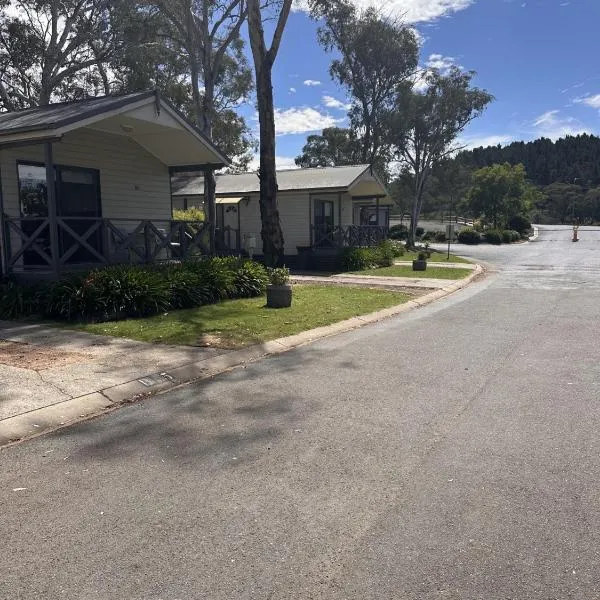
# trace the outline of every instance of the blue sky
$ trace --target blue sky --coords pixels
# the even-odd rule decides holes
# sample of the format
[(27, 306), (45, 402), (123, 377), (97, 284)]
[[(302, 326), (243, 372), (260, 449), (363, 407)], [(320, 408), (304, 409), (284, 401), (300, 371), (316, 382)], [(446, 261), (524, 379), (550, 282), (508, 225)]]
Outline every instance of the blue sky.
[[(600, 46), (598, 31), (600, 20), (600, 0), (386, 0), (375, 3), (395, 15), (404, 14), (406, 20), (415, 26), (423, 38), (421, 63), (442, 66), (452, 63), (477, 72), (475, 84), (487, 90), (497, 98), (483, 116), (472, 124), (465, 133), (463, 142), (472, 146), (533, 139), (544, 136), (554, 139), (570, 134), (585, 132), (600, 134)], [(278, 168), (290, 167), (305, 142), (307, 135), (320, 132), (323, 127), (346, 124), (346, 98), (343, 91), (329, 78), (328, 67), (332, 57), (319, 48), (316, 38), (317, 25), (301, 10), (295, 10), (290, 17), (274, 70)], [(248, 106), (242, 110), (254, 127), (254, 107)], [(374, 0), (354, 0), (360, 6), (368, 6)]]

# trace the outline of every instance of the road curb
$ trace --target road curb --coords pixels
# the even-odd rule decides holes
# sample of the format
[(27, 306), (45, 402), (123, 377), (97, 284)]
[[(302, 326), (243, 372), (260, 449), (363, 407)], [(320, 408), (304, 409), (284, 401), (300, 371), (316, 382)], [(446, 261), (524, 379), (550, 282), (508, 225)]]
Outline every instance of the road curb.
[(406, 303), (293, 335), (177, 367), (165, 372), (152, 373), (131, 381), (5, 419), (0, 421), (0, 447), (16, 443), (69, 426), (77, 422), (98, 416), (113, 410), (123, 404), (132, 402), (168, 391), (180, 386), (210, 378), (228, 371), (271, 355), (279, 354), (324, 338), (354, 330), (427, 305), (466, 287), (485, 270), (478, 263), (468, 277)]

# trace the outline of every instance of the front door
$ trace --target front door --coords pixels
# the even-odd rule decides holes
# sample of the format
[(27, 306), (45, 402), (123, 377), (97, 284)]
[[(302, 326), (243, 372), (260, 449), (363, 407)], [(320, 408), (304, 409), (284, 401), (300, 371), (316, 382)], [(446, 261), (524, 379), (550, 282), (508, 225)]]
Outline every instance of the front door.
[(314, 200), (314, 214), (313, 218), (314, 228), (314, 242), (315, 246), (330, 246), (334, 245), (333, 233), (334, 229), (334, 202), (326, 200)]
[[(96, 224), (101, 215), (101, 207), (99, 181), (99, 171), (92, 169), (69, 167), (57, 167), (57, 203), (58, 215), (76, 236), (81, 236), (90, 247), (102, 255), (102, 244), (101, 227), (85, 238), (87, 232)], [(60, 256), (70, 253), (65, 263), (70, 264), (99, 262), (99, 258), (63, 227), (59, 227)], [(73, 253), (71, 249), (75, 245), (79, 245)]]

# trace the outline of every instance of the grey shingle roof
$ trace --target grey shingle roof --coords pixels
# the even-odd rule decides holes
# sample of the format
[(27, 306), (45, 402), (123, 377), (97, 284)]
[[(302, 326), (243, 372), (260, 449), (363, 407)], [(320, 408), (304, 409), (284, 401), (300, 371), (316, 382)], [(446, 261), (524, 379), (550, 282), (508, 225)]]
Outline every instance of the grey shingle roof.
[[(277, 171), (278, 190), (283, 191), (316, 189), (343, 189), (348, 187), (370, 167), (362, 165), (316, 168), (294, 169)], [(258, 192), (260, 188), (259, 180), (257, 174), (253, 172), (234, 175), (217, 175), (216, 180), (216, 191), (218, 195), (240, 195)], [(184, 196), (201, 195), (204, 191), (204, 183), (203, 176), (190, 176), (173, 181), (173, 196)]]
[(0, 113), (0, 136), (10, 134), (35, 130), (52, 130), (89, 117), (116, 109), (152, 96), (156, 92), (143, 92), (119, 96), (106, 96), (70, 102), (60, 103), (12, 112)]

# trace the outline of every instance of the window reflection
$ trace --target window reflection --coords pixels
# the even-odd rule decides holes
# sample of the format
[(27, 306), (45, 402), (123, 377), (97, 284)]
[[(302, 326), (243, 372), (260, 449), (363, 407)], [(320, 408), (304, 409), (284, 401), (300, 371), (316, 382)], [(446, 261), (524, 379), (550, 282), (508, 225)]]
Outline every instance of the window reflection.
[(40, 166), (24, 164), (18, 164), (19, 193), (22, 217), (48, 217), (46, 173), (45, 166)]

